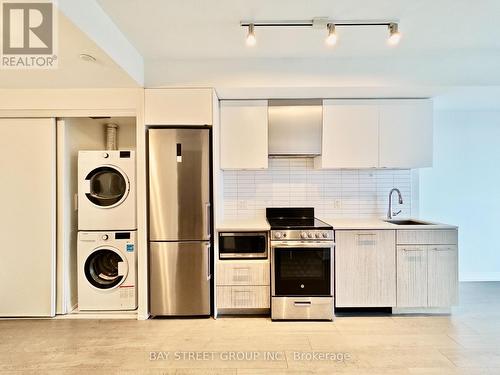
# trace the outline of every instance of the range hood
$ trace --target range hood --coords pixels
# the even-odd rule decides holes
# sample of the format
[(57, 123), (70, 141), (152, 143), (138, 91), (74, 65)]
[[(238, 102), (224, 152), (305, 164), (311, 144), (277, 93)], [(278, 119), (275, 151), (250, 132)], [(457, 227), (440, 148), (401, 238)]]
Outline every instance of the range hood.
[(322, 100), (294, 100), (269, 100), (268, 104), (269, 138), (269, 157), (314, 157), (321, 154), (322, 124)]

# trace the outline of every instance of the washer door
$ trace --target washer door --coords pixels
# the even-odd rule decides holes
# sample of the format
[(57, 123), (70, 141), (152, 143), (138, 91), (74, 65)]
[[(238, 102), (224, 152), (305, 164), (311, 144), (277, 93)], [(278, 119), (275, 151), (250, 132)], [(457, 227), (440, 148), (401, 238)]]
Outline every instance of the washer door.
[(94, 287), (103, 290), (109, 290), (118, 287), (125, 279), (128, 273), (128, 266), (127, 259), (122, 256), (117, 249), (110, 247), (102, 247), (94, 250), (87, 258), (84, 265), (84, 271), (87, 281)]
[(129, 183), (128, 179), (124, 173), (116, 167), (110, 166), (101, 166), (91, 171), (86, 177), (89, 182), (89, 189), (85, 196), (95, 205), (102, 208), (110, 208), (120, 205), (126, 198), (129, 191)]

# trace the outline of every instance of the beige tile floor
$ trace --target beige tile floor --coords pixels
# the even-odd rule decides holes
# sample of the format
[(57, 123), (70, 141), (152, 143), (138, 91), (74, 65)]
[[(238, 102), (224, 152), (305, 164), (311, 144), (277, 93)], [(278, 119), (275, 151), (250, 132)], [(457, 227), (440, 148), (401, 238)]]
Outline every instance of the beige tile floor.
[[(500, 283), (462, 283), (460, 288), (461, 302), (451, 316), (341, 316), (332, 322), (272, 322), (266, 318), (229, 318), (192, 320), (188, 319), (136, 321), (130, 320), (0, 320), (0, 374), (237, 374), (241, 375), (280, 374), (357, 374), (382, 375), (417, 374), (453, 375), (500, 374)], [(170, 356), (165, 359), (150, 360), (158, 351)], [(310, 358), (313, 354), (331, 357)], [(190, 360), (189, 356), (208, 356)], [(248, 358), (229, 357), (244, 354)]]

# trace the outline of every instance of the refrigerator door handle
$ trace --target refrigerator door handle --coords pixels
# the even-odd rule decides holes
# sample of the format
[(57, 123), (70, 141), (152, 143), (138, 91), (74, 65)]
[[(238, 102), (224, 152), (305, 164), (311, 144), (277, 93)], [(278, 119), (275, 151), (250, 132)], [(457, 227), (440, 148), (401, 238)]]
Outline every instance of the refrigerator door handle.
[(211, 218), (210, 212), (211, 204), (209, 203), (205, 203), (205, 223), (206, 229), (205, 227), (206, 233), (206, 238), (209, 239), (210, 239), (211, 235), (210, 230), (211, 229), (210, 222), (210, 216)]
[(207, 281), (211, 279), (211, 247), (210, 243), (208, 243), (206, 244), (207, 254)]

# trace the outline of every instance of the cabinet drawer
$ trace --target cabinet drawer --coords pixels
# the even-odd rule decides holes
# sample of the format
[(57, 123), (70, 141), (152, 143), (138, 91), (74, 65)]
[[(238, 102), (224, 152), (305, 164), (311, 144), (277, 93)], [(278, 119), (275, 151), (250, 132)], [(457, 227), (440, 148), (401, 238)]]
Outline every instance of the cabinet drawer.
[(440, 229), (434, 230), (397, 230), (397, 244), (402, 245), (411, 244), (409, 245), (426, 244), (431, 245), (435, 244), (452, 245), (456, 245), (458, 242), (458, 231), (454, 229), (450, 230)]
[(217, 285), (229, 286), (233, 285), (270, 286), (270, 266), (268, 261), (257, 262), (255, 261), (221, 261), (217, 263)]
[(270, 286), (217, 286), (217, 306), (219, 309), (230, 308), (270, 308)]

